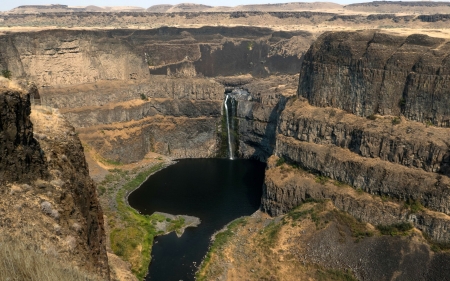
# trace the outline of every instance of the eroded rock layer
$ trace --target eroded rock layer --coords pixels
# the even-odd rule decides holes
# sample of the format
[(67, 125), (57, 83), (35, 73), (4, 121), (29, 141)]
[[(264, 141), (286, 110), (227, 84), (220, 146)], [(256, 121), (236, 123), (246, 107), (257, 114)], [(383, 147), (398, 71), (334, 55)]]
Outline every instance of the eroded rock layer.
[[(203, 76), (233, 75), (245, 73), (250, 73), (256, 76), (265, 76), (275, 73), (296, 73), (300, 70), (301, 57), (315, 37), (311, 33), (302, 31), (288, 32), (277, 32), (267, 28), (247, 27), (224, 27), (176, 28), (162, 27), (148, 30), (106, 30), (99, 31), (77, 30), (49, 30), (43, 31), (5, 34), (0, 36), (0, 68), (10, 70), (14, 77), (26, 78), (34, 82), (39, 86), (74, 85), (89, 83), (104, 80), (124, 80), (149, 78), (149, 74), (193, 77), (198, 75)], [(289, 59), (289, 64), (283, 63)]]
[[(446, 41), (422, 35), (412, 35), (408, 37), (394, 36), (369, 31), (343, 33), (339, 32), (324, 34), (311, 47), (307, 53), (300, 74), (298, 97), (289, 99), (284, 110), (279, 117), (274, 154), (281, 158), (269, 165), (265, 182), (262, 209), (274, 215), (286, 213), (309, 199), (331, 199), (336, 207), (349, 213), (362, 221), (377, 225), (411, 222), (432, 240), (444, 244), (449, 243), (450, 183), (450, 130), (447, 126), (450, 105), (448, 85), (447, 60), (448, 54)], [(294, 169), (299, 168), (304, 171), (288, 181), (278, 179), (292, 176), (293, 172), (276, 172), (285, 160)], [(339, 186), (350, 186), (358, 192), (340, 190)], [(422, 78), (431, 79), (432, 83), (425, 83)]]
[(89, 147), (94, 148), (103, 157), (109, 160), (125, 163), (141, 160), (149, 152), (155, 152), (178, 158), (195, 157), (211, 157), (217, 154), (217, 135), (220, 129), (220, 125), (224, 87), (216, 82), (199, 78), (172, 78), (153, 76), (150, 80), (100, 82), (92, 84), (74, 87), (54, 88), (45, 90), (42, 99), (42, 103), (53, 107), (57, 107), (77, 129), (83, 142)]
[(39, 144), (33, 137), (33, 125), (29, 118), (31, 108), (29, 96), (17, 91), (0, 88), (0, 183), (8, 181), (25, 181), (47, 176), (47, 164)]
[(13, 237), (27, 245), (59, 260), (80, 267), (85, 271), (97, 274), (104, 279), (109, 279), (109, 271), (106, 253), (102, 210), (98, 201), (95, 185), (90, 177), (84, 155), (83, 147), (73, 128), (57, 111), (39, 106), (33, 107), (31, 112), (30, 95), (19, 91), (5, 90), (0, 93), (0, 135), (2, 139), (0, 145), (2, 152), (0, 164), (0, 232), (3, 237)]
[(299, 96), (307, 98), (311, 105), (323, 107), (328, 106), (343, 109), (359, 116), (369, 116), (373, 114), (392, 115), (397, 115), (401, 114), (408, 119), (421, 122), (428, 122), (436, 126), (450, 127), (450, 111), (450, 62), (449, 58), (450, 48), (450, 43), (441, 38), (435, 38), (420, 34), (414, 34), (407, 37), (389, 35), (373, 31), (363, 32), (333, 32), (323, 34), (311, 47), (307, 53), (300, 73)]

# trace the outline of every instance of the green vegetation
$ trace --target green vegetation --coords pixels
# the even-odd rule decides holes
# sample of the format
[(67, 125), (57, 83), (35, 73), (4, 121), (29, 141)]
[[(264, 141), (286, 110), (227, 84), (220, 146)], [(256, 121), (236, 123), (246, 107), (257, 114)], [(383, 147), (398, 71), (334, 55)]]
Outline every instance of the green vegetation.
[(276, 163), (276, 167), (278, 167), (284, 164), (285, 163), (285, 159), (282, 157), (281, 157), (277, 159)]
[[(217, 157), (226, 157), (228, 154), (228, 142), (227, 137), (228, 139), (227, 133), (227, 129), (226, 117), (223, 113), (220, 124), (216, 124), (216, 134), (218, 138), (220, 141)], [(225, 108), (223, 105), (223, 112), (225, 112)]]
[(399, 101), (398, 105), (400, 106), (398, 107), (404, 107), (406, 104), (406, 99), (405, 98), (401, 98)]
[(141, 93), (140, 96), (142, 100), (148, 100), (147, 96), (145, 94)]
[(352, 238), (353, 237), (357, 239), (357, 241), (361, 239), (366, 237), (370, 237), (374, 235), (374, 233), (367, 228), (367, 224), (359, 221), (352, 216), (347, 213), (343, 211), (333, 210), (334, 217), (335, 217), (340, 224), (347, 226), (350, 230), (352, 234)]
[(250, 41), (249, 43), (248, 41), (247, 48), (250, 52), (253, 48), (255, 43), (253, 41)]
[[(322, 214), (325, 210), (325, 204), (326, 200), (323, 200), (311, 198), (307, 198), (306, 200), (295, 209), (288, 213), (286, 217), (291, 219), (294, 221), (301, 220), (309, 217), (315, 224), (317, 229), (323, 228), (330, 220), (327, 214)], [(310, 203), (316, 203), (314, 204), (310, 204), (306, 206), (304, 205)]]
[(317, 280), (322, 281), (331, 281), (329, 280), (338, 281), (356, 281), (359, 280), (355, 278), (351, 270), (343, 271), (344, 270), (332, 269), (317, 269), (316, 274)]
[(335, 185), (337, 187), (341, 187), (345, 186), (345, 183), (337, 180), (335, 180), (333, 181), (333, 185)]
[(367, 116), (367, 119), (372, 120), (376, 120), (377, 118), (374, 114), (370, 114), (372, 115)]
[(116, 160), (104, 158), (102, 157), (98, 157), (99, 162), (100, 162), (106, 165), (115, 166), (122, 166), (123, 164), (120, 160)]
[(401, 235), (405, 235), (407, 231), (413, 229), (413, 225), (409, 222), (401, 222), (403, 223), (399, 223), (390, 225), (378, 225), (377, 228), (383, 235), (389, 235), (394, 236)]
[(424, 210), (424, 207), (419, 200), (415, 200), (409, 199), (405, 202), (405, 208), (409, 209), (412, 213), (417, 213)]
[(261, 241), (261, 244), (262, 248), (266, 248), (273, 247), (276, 243), (278, 241), (279, 233), (281, 229), (281, 228), (285, 222), (283, 221), (277, 222), (273, 221), (263, 229), (263, 237)]
[(185, 219), (181, 217), (175, 220), (172, 220), (170, 225), (168, 226), (167, 231), (170, 232), (174, 231), (179, 234), (181, 234), (181, 229), (184, 225), (185, 221)]
[[(152, 222), (157, 221), (165, 221), (165, 216), (155, 215), (149, 216), (140, 214), (126, 203), (125, 198), (126, 194), (136, 188), (150, 175), (163, 167), (164, 163), (158, 163), (149, 169), (140, 173), (133, 179), (125, 184), (117, 193), (115, 197), (115, 202), (117, 205), (117, 212), (108, 215), (118, 217), (112, 218), (108, 221), (112, 229), (110, 235), (111, 243), (111, 247), (114, 253), (122, 257), (126, 261), (130, 262), (133, 273), (140, 279), (144, 277), (147, 271), (151, 255), (151, 247), (155, 236), (159, 234), (156, 230)], [(124, 177), (129, 174), (118, 169), (115, 169), (109, 178), (105, 177), (105, 181), (109, 181), (118, 180), (118, 177)]]
[(210, 246), (209, 250), (204, 259), (199, 270), (196, 275), (196, 281), (206, 281), (207, 276), (198, 274), (203, 271), (204, 267), (208, 264), (211, 259), (212, 255), (222, 255), (222, 250), (224, 246), (234, 234), (234, 230), (240, 225), (245, 225), (247, 219), (243, 218), (239, 218), (228, 225), (226, 230), (218, 233), (215, 235), (215, 239), (211, 246)]
[(319, 183), (323, 185), (327, 183), (328, 182), (330, 178), (329, 178), (325, 176), (319, 175), (318, 177), (317, 175), (315, 179), (316, 183)]
[(426, 120), (425, 123), (426, 127), (429, 127), (434, 125), (431, 120)]
[(397, 125), (401, 123), (401, 119), (398, 117), (394, 117), (391, 122), (392, 122), (392, 125)]
[(11, 79), (12, 78), (12, 74), (11, 71), (7, 70), (2, 70), (1, 72), (2, 76), (8, 79)]

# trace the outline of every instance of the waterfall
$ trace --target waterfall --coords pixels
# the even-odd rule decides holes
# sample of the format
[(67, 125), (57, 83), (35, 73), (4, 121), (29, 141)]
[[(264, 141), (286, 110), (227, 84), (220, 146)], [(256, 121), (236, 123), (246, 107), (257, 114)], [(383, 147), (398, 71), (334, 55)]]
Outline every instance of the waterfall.
[[(229, 97), (229, 95), (227, 94), (224, 102), (226, 118), (227, 126), (228, 143), (229, 153), (229, 159), (231, 160), (235, 159), (232, 157), (234, 156), (233, 149), (232, 136), (231, 138), (229, 115), (227, 102)], [(232, 110), (233, 108), (233, 101), (232, 103)]]

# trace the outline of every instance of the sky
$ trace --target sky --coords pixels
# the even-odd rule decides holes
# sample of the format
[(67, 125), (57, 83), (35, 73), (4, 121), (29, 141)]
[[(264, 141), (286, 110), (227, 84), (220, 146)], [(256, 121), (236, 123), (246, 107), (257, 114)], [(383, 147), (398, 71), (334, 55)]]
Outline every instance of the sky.
[[(279, 3), (296, 2), (292, 0), (225, 0), (150, 0), (52, 0), (17, 0), (13, 1), (7, 0), (0, 0), (0, 11), (6, 11), (21, 5), (31, 5), (54, 4), (62, 4), (72, 6), (86, 6), (90, 5), (101, 6), (135, 6), (147, 8), (153, 5), (162, 4), (168, 4), (191, 3), (203, 4), (213, 6), (234, 6), (248, 4), (256, 4)], [(368, 2), (368, 0), (335, 0), (333, 1), (317, 1), (320, 2), (333, 2), (341, 4)], [(306, 2), (314, 2), (312, 1), (303, 1)]]

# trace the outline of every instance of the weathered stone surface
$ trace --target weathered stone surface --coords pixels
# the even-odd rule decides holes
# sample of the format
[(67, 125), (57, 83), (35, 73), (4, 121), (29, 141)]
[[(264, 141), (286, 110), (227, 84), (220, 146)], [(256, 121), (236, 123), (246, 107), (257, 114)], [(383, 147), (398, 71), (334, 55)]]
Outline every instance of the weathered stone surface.
[(242, 86), (242, 87), (249, 95), (238, 99), (236, 115), (238, 122), (239, 156), (246, 158), (254, 158), (263, 161), (267, 161), (267, 158), (271, 156), (275, 147), (276, 134), (276, 130), (279, 117), (284, 109), (288, 97), (295, 95), (297, 87), (297, 76), (279, 76), (275, 77), (256, 80)]
[[(29, 95), (15, 91), (2, 89), (0, 96), (0, 171), (0, 231), (2, 236), (10, 236), (20, 239), (25, 244), (47, 252), (54, 252), (61, 260), (66, 260), (88, 272), (96, 273), (104, 279), (109, 280), (109, 270), (107, 261), (103, 223), (103, 214), (97, 198), (95, 185), (89, 175), (82, 145), (72, 126), (55, 111), (40, 107), (35, 107), (31, 110)], [(75, 222), (80, 226), (76, 230), (71, 227)], [(39, 136), (39, 143), (33, 136)]]
[(294, 138), (277, 135), (276, 155), (292, 161), (298, 164), (306, 169), (343, 182), (372, 194), (388, 196), (402, 200), (417, 200), (430, 209), (448, 214), (450, 213), (450, 178), (434, 173), (426, 172), (420, 169), (414, 168), (408, 168), (401, 165), (359, 156), (347, 150), (331, 145), (319, 145), (295, 140)]
[(307, 98), (311, 105), (323, 107), (328, 106), (339, 108), (360, 116), (368, 116), (373, 114), (392, 115), (404, 115), (407, 119), (423, 122), (430, 122), (435, 125), (446, 127), (450, 126), (450, 61), (448, 57), (450, 50), (450, 44), (443, 39), (416, 34), (406, 37), (389, 35), (374, 31), (359, 32), (329, 32), (322, 35), (310, 48), (305, 56), (300, 75), (298, 95)]
[(417, 167), (429, 172), (438, 172), (450, 177), (450, 130), (445, 128), (439, 128), (432, 126), (427, 126), (414, 121), (398, 120), (399, 124), (393, 124), (391, 117), (378, 116), (373, 118), (374, 120), (355, 116), (339, 109), (311, 107), (306, 101), (299, 100), (287, 107), (280, 118), (278, 132), (286, 136), (292, 137), (299, 141), (325, 145), (332, 145), (347, 149), (363, 157), (374, 158), (400, 164), (409, 167)]
[(33, 136), (33, 125), (30, 120), (29, 116), (31, 111), (30, 96), (22, 92), (0, 88), (0, 183), (8, 181), (28, 181), (47, 176), (46, 163), (43, 153), (39, 144)]
[(147, 117), (141, 120), (82, 128), (77, 129), (81, 139), (94, 148), (105, 158), (111, 160), (126, 163), (142, 160), (146, 153), (151, 152), (155, 152), (177, 158), (205, 158), (214, 157), (217, 152), (217, 133), (214, 129), (218, 126), (219, 118), (213, 117), (201, 117), (197, 118), (162, 116), (157, 116), (153, 117)]
[(119, 81), (109, 82), (100, 82), (85, 86), (57, 88), (47, 89), (42, 96), (43, 104), (61, 108), (61, 111), (73, 125), (77, 127), (81, 139), (107, 159), (128, 163), (140, 160), (149, 152), (155, 152), (178, 158), (195, 157), (211, 157), (217, 154), (217, 131), (221, 119), (222, 105), (225, 90), (223, 86), (208, 79), (193, 78), (189, 79), (181, 78), (153, 77), (149, 80), (143, 80), (123, 83)]
[(286, 165), (282, 167), (276, 167), (275, 164), (278, 157), (273, 156), (269, 159), (263, 191), (261, 207), (262, 210), (274, 216), (285, 214), (307, 200), (312, 198), (317, 200), (330, 199), (337, 208), (347, 212), (359, 220), (370, 223), (373, 225), (388, 225), (408, 221), (414, 224), (415, 227), (423, 231), (435, 241), (442, 242), (446, 242), (450, 241), (450, 216), (438, 212), (426, 211), (420, 211), (414, 214), (408, 209), (404, 207), (404, 203), (391, 200), (383, 200), (379, 197), (355, 191), (352, 187), (338, 182), (331, 181), (320, 183), (315, 176), (305, 171), (296, 169)]
[(39, 86), (74, 85), (94, 82), (102, 80), (132, 80), (149, 78), (150, 73), (155, 75), (186, 76), (191, 77), (199, 75), (211, 77), (219, 75), (235, 75), (239, 73), (250, 73), (255, 76), (267, 76), (273, 73), (284, 73), (293, 74), (299, 72), (302, 56), (314, 38), (310, 32), (277, 32), (267, 28), (249, 27), (218, 27), (184, 28), (162, 27), (157, 29), (137, 30), (48, 30), (36, 32), (13, 33), (0, 36), (0, 69), (10, 69), (14, 77), (20, 77), (33, 81)]
[(149, 79), (128, 81), (102, 81), (74, 86), (45, 88), (42, 92), (42, 104), (49, 106), (62, 109), (73, 110), (80, 107), (103, 106), (112, 103), (124, 102), (136, 99), (141, 100), (143, 97), (148, 98), (168, 98), (180, 100), (196, 100), (200, 101), (223, 100), (224, 91), (224, 87), (219, 84), (206, 79), (192, 78), (181, 78), (173, 79), (165, 77), (153, 76)]

